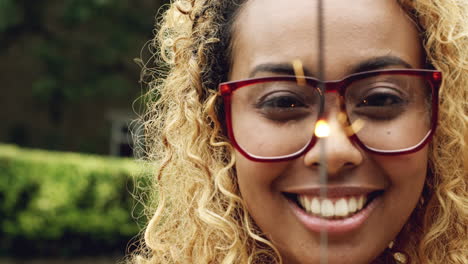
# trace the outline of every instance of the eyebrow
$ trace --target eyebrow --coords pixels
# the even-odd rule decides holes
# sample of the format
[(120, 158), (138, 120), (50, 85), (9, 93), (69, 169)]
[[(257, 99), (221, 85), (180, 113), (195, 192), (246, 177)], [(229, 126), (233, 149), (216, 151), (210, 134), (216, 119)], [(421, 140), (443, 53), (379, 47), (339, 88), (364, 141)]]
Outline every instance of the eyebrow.
[[(264, 63), (266, 64), (261, 64), (257, 66), (253, 69), (249, 75), (249, 78), (255, 76), (257, 73), (262, 72), (291, 75), (295, 75), (295, 72), (292, 63)], [(304, 74), (307, 76), (314, 76), (308, 69), (304, 67)]]
[(394, 56), (381, 56), (379, 57), (374, 57), (359, 63), (351, 68), (351, 73), (356, 73), (368, 71), (376, 70), (393, 66), (401, 66), (407, 68), (413, 68), (409, 63), (398, 57)]
[[(398, 57), (394, 56), (380, 56), (378, 57), (374, 57), (363, 61), (351, 67), (350, 74), (381, 69), (393, 66), (401, 66), (405, 68), (413, 68), (409, 63)], [(294, 69), (291, 63), (265, 63), (257, 66), (253, 69), (249, 75), (249, 78), (254, 77), (257, 73), (262, 72), (291, 75), (295, 75)], [(304, 74), (307, 76), (315, 76), (311, 71), (304, 67)]]

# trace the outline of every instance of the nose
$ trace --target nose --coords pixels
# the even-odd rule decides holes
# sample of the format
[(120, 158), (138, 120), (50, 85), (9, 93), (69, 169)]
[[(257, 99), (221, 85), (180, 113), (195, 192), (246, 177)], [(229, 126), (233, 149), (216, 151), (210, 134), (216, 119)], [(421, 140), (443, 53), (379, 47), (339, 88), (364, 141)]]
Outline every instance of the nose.
[[(331, 112), (326, 120), (330, 128), (328, 137), (320, 138), (314, 147), (305, 154), (304, 159), (304, 164), (309, 167), (318, 166), (321, 164), (322, 160), (321, 155), (324, 155), (324, 160), (326, 163), (328, 175), (336, 174), (343, 170), (355, 167), (362, 163), (363, 159), (363, 155), (361, 151), (349, 138), (343, 125), (338, 119), (337, 114)], [(320, 145), (325, 139), (325, 146), (323, 154)]]

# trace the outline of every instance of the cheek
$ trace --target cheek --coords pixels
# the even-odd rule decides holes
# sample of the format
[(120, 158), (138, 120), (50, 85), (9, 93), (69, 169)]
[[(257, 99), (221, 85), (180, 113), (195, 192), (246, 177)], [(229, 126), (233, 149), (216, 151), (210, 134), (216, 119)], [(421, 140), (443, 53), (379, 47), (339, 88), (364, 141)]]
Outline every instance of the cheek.
[(236, 171), (238, 183), (242, 194), (244, 198), (251, 193), (258, 192), (262, 190), (266, 190), (270, 188), (272, 182), (276, 177), (277, 171), (271, 168), (277, 166), (277, 164), (264, 163), (251, 161), (244, 157), (243, 155), (236, 151)]
[(255, 208), (258, 204), (262, 204), (262, 208), (268, 207), (269, 203), (279, 199), (280, 192), (278, 191), (275, 184), (287, 168), (287, 163), (281, 162), (270, 163), (250, 161), (241, 154), (236, 151), (236, 169), (237, 179), (241, 194), (248, 207), (251, 214), (255, 214)]
[(393, 157), (383, 157), (385, 156), (374, 157), (376, 163), (380, 165), (382, 170), (386, 175), (387, 185), (387, 189), (385, 197), (383, 201), (383, 210), (389, 214), (385, 214), (385, 216), (397, 225), (393, 226), (403, 226), (418, 203), (426, 178), (427, 173), (428, 153), (427, 147), (416, 153)]
[(412, 187), (423, 186), (427, 174), (428, 154), (428, 148), (426, 147), (416, 153), (398, 156), (381, 156), (375, 155), (374, 159), (378, 165), (379, 164), (383, 171), (387, 174), (389, 183), (392, 188), (399, 188), (406, 189)]

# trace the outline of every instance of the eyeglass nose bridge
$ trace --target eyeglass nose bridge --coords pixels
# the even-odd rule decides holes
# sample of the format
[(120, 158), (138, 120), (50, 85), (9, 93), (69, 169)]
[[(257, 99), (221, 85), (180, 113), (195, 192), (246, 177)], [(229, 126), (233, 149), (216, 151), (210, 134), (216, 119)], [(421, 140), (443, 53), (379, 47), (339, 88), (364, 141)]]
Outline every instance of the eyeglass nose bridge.
[(340, 113), (344, 110), (344, 106), (342, 100), (343, 100), (343, 96), (344, 90), (346, 86), (349, 82), (345, 79), (346, 80), (340, 80), (322, 81), (315, 79), (313, 79), (317, 88), (317, 90), (321, 98), (321, 103), (320, 103), (318, 119), (316, 120), (326, 119), (324, 115), (325, 113), (325, 94), (330, 93), (337, 93), (340, 102), (339, 105), (340, 109)]
[(348, 85), (349, 81), (345, 79), (343, 80), (336, 80), (326, 81), (314, 80), (316, 81), (316, 85), (322, 95), (325, 93), (337, 93), (341, 94), (344, 88)]

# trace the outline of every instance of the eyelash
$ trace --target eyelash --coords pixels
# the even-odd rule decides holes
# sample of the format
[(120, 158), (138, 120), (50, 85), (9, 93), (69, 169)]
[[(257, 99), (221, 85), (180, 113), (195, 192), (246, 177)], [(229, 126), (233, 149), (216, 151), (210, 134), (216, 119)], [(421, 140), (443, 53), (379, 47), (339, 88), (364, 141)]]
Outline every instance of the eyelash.
[[(265, 117), (266, 119), (280, 123), (286, 123), (292, 121), (299, 120), (311, 113), (305, 110), (309, 108), (309, 105), (299, 96), (291, 92), (279, 91), (280, 92), (275, 92), (262, 97), (255, 105), (255, 108), (259, 110), (261, 115)], [(284, 105), (281, 103), (285, 103)]]
[[(284, 108), (288, 108), (290, 109), (298, 107), (303, 107), (307, 105), (297, 98), (293, 96), (274, 96), (273, 98), (266, 100), (259, 105), (260, 108), (267, 107)], [(296, 102), (291, 102), (291, 101), (295, 101)]]

